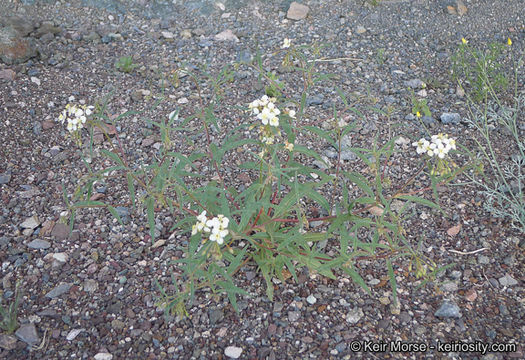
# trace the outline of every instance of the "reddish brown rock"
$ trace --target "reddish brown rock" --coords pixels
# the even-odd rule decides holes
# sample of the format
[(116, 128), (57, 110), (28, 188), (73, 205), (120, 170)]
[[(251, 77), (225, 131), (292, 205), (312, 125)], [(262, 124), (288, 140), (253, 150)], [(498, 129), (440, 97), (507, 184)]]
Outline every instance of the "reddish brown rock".
[(22, 63), (37, 55), (37, 51), (32, 39), (21, 37), (19, 32), (12, 27), (6, 27), (0, 28), (0, 60), (8, 65)]

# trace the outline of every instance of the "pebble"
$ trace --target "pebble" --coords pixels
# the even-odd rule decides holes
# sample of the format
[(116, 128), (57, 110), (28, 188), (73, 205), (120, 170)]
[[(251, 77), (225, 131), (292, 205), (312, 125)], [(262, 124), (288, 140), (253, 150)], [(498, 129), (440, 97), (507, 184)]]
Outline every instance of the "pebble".
[(66, 240), (69, 234), (69, 228), (67, 225), (60, 223), (56, 223), (51, 232), (51, 236), (55, 237), (58, 240)]
[(79, 329), (74, 329), (69, 332), (66, 337), (66, 340), (71, 341), (75, 339), (81, 332), (85, 331), (84, 327)]
[(313, 295), (309, 295), (306, 300), (307, 300), (307, 301), (310, 305), (314, 305), (317, 301), (317, 300)]
[(301, 20), (307, 17), (309, 11), (309, 7), (305, 5), (297, 3), (295, 1), (291, 3), (286, 15), (288, 19), (295, 20)]
[(113, 355), (109, 353), (105, 353), (99, 352), (101, 353), (97, 353), (94, 357), (95, 360), (111, 360), (113, 359)]
[(222, 309), (212, 308), (214, 309), (210, 309), (209, 314), (209, 320), (211, 325), (214, 325), (221, 322), (224, 318), (224, 313)]
[(34, 249), (46, 249), (50, 248), (51, 244), (47, 241), (38, 239), (35, 239), (28, 244), (28, 247)]
[(445, 291), (450, 292), (454, 292), (458, 290), (458, 285), (454, 282), (449, 282), (451, 281), (447, 282), (442, 285), (442, 289)]
[(294, 322), (298, 320), (300, 318), (301, 314), (299, 311), (289, 311), (288, 314), (288, 319), (290, 322)]
[(354, 308), (349, 311), (346, 316), (346, 320), (348, 323), (355, 324), (359, 322), (360, 320), (364, 315), (364, 314), (361, 308)]
[(243, 349), (239, 347), (231, 346), (229, 346), (225, 348), (224, 353), (227, 357), (235, 359), (239, 358), (242, 353)]
[(459, 308), (454, 302), (450, 301), (444, 301), (441, 306), (435, 313), (434, 315), (437, 317), (452, 318), (460, 318), (461, 316), (460, 310)]
[(5, 334), (1, 334), (0, 337), (0, 348), (2, 348), (9, 351), (15, 349), (16, 347), (17, 340), (15, 336)]
[(22, 228), (27, 229), (34, 229), (40, 225), (40, 223), (37, 217), (38, 216), (33, 216), (29, 218), (28, 218), (22, 223), (20, 225)]
[(366, 32), (366, 28), (365, 28), (362, 26), (357, 26), (356, 31), (358, 34), (362, 34)]
[(33, 77), (30, 78), (31, 82), (35, 83), (38, 87), (41, 83), (41, 82), (39, 78), (33, 76)]
[(426, 85), (422, 80), (415, 78), (417, 79), (413, 79), (404, 82), (404, 85), (411, 88), (417, 88), (421, 89), (425, 87)]
[(500, 284), (503, 286), (513, 286), (518, 284), (518, 282), (508, 274), (506, 274), (506, 275), (498, 279)]
[(65, 263), (67, 262), (68, 258), (68, 257), (67, 253), (63, 252), (59, 253), (57, 253), (53, 254), (53, 259), (54, 259), (60, 262)]
[(95, 292), (98, 288), (98, 282), (95, 280), (91, 279), (87, 279), (84, 281), (83, 288), (85, 292), (91, 293)]
[(32, 323), (27, 323), (29, 324), (25, 324), (21, 325), (15, 333), (16, 337), (17, 337), (21, 340), (26, 343), (30, 346), (32, 346), (40, 343), (40, 339), (37, 333), (36, 326)]
[(72, 285), (72, 284), (67, 283), (63, 283), (58, 285), (44, 296), (53, 299), (62, 295), (68, 292)]
[(237, 36), (229, 29), (227, 29), (215, 35), (214, 38), (217, 41), (230, 41), (239, 42), (239, 40)]
[(0, 184), (8, 184), (11, 178), (11, 173), (1, 173), (0, 176)]
[(461, 118), (460, 114), (456, 113), (443, 113), (440, 118), (440, 119), (443, 124), (459, 124), (461, 120)]

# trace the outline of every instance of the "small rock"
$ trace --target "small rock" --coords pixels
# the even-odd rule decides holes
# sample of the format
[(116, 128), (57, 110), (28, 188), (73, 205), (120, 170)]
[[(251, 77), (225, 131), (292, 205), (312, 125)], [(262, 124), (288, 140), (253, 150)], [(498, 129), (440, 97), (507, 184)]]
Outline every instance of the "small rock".
[(456, 4), (457, 12), (460, 16), (462, 16), (466, 14), (468, 10), (467, 9), (467, 8), (463, 2), (462, 0), (457, 0)]
[(99, 353), (97, 353), (94, 357), (95, 360), (111, 360), (113, 359), (113, 355), (109, 353), (101, 352)]
[(46, 249), (50, 248), (51, 244), (47, 241), (38, 239), (35, 239), (28, 244), (28, 247), (34, 249)]
[(9, 25), (8, 27), (0, 27), (0, 60), (8, 65), (22, 63), (37, 55), (37, 51), (33, 39), (21, 37), (19, 32)]
[(452, 318), (460, 318), (461, 316), (460, 310), (458, 306), (454, 303), (450, 301), (444, 301), (441, 306), (435, 313), (434, 315), (437, 317)]
[(0, 70), (0, 79), (2, 79), (12, 81), (15, 79), (16, 73), (16, 72), (10, 69), (3, 69), (5, 70)]
[(68, 257), (67, 253), (63, 252), (59, 253), (57, 253), (53, 254), (53, 259), (54, 259), (62, 263), (66, 263), (68, 259)]
[(33, 77), (30, 78), (31, 82), (35, 83), (38, 87), (41, 83), (41, 82), (39, 78), (33, 76)]
[(83, 288), (85, 292), (91, 293), (95, 292), (98, 288), (98, 282), (95, 280), (91, 279), (87, 279), (84, 281)]
[(118, 319), (115, 319), (111, 321), (111, 326), (116, 330), (121, 330), (125, 327), (125, 323), (122, 321)]
[(215, 35), (214, 38), (217, 41), (232, 41), (239, 42), (239, 40), (235, 34), (229, 29), (227, 29)]
[(472, 302), (477, 298), (477, 291), (476, 293), (475, 289), (470, 289), (465, 293), (465, 297), (467, 301)]
[(460, 114), (456, 113), (443, 113), (440, 118), (440, 119), (443, 124), (459, 124), (461, 120), (461, 118)]
[(243, 350), (242, 348), (233, 346), (229, 346), (225, 348), (224, 353), (227, 357), (235, 359), (239, 358)]
[(313, 295), (309, 295), (306, 300), (307, 300), (307, 301), (310, 305), (314, 305), (317, 301), (317, 300)]
[(352, 324), (354, 324), (358, 323), (363, 316), (364, 316), (364, 314), (361, 308), (354, 308), (349, 311), (346, 316), (346, 321)]
[(37, 228), (40, 224), (39, 220), (38, 220), (37, 216), (33, 216), (31, 217), (26, 219), (20, 226), (25, 229), (33, 229)]
[(166, 31), (162, 31), (161, 34), (162, 37), (166, 39), (172, 39), (174, 38), (174, 34), (172, 32)]
[(1, 334), (0, 337), (0, 348), (2, 348), (9, 351), (15, 349), (16, 347), (17, 340), (15, 336), (5, 334)]
[(66, 337), (67, 340), (70, 341), (74, 340), (81, 332), (85, 331), (84, 327), (79, 329), (74, 329), (69, 332)]
[(21, 325), (15, 333), (16, 337), (17, 337), (21, 340), (26, 343), (30, 346), (32, 346), (40, 343), (40, 339), (37, 333), (36, 326), (32, 323), (29, 323)]
[(56, 223), (51, 232), (51, 236), (55, 237), (58, 240), (66, 240), (69, 234), (69, 227), (66, 225), (62, 223)]
[(307, 15), (309, 11), (309, 7), (305, 5), (297, 3), (295, 1), (291, 3), (289, 8), (287, 12), (287, 18), (293, 20), (301, 20), (307, 17)]
[(180, 36), (184, 39), (190, 39), (192, 36), (191, 30), (186, 29), (181, 31)]
[(421, 118), (424, 124), (427, 125), (433, 125), (437, 122), (436, 121), (432, 116), (426, 116), (426, 115)]
[(166, 242), (166, 240), (159, 239), (161, 240), (158, 240), (153, 244), (151, 248), (153, 249), (163, 246)]
[(458, 285), (454, 282), (448, 281), (450, 282), (447, 282), (442, 285), (442, 289), (445, 291), (450, 292), (454, 292), (458, 290)]
[(11, 173), (7, 172), (8, 173), (4, 173), (0, 174), (0, 184), (5, 184), (9, 183), (9, 182), (11, 178)]
[(221, 309), (214, 308), (209, 310), (209, 320), (211, 325), (214, 325), (220, 322), (224, 319), (224, 313), (222, 309)]
[(288, 314), (288, 319), (290, 322), (294, 322), (298, 320), (300, 318), (301, 314), (299, 311), (289, 311)]
[(358, 34), (362, 34), (366, 32), (366, 28), (365, 28), (362, 26), (357, 26), (356, 31)]
[(426, 85), (422, 80), (415, 78), (417, 79), (413, 79), (404, 82), (405, 86), (412, 88), (417, 88), (421, 89), (425, 87)]
[(62, 295), (68, 292), (72, 285), (73, 284), (66, 283), (62, 283), (58, 285), (52, 290), (45, 295), (47, 297), (53, 299)]
[(498, 279), (500, 284), (503, 286), (513, 286), (518, 284), (518, 282), (508, 274), (506, 274), (506, 275)]

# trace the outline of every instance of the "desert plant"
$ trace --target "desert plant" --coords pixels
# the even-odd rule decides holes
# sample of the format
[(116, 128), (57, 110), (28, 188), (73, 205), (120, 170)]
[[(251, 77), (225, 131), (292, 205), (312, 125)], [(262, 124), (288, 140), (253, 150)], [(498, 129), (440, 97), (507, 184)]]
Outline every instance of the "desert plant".
[[(281, 49), (286, 52), (283, 66), (293, 66), (303, 81), (300, 99), (296, 99), (263, 68), (262, 54), (258, 52), (254, 64), (244, 64), (259, 71), (260, 76), (274, 86), (276, 97), (270, 97), (265, 94), (242, 107), (244, 121), (219, 140), (212, 140), (211, 131), (221, 132), (222, 122), (216, 113), (224, 94), (223, 88), (233, 80), (232, 66), (226, 66), (217, 74), (181, 68), (185, 81), (192, 81), (200, 102), (195, 112), (180, 120), (178, 108), (168, 116), (151, 123), (160, 130), (162, 142), (158, 155), (148, 165), (134, 166), (130, 165), (117, 135), (113, 151), (102, 149), (101, 153), (113, 166), (94, 172), (87, 163), (89, 173), (78, 186), (70, 200), (66, 193), (64, 198), (71, 215), (71, 227), (76, 209), (88, 207), (102, 207), (107, 209), (120, 221), (114, 206), (90, 199), (94, 181), (108, 174), (120, 172), (127, 181), (132, 206), (147, 219), (153, 244), (156, 212), (166, 209), (180, 220), (169, 229), (173, 234), (188, 239), (177, 244), (185, 256), (173, 262), (173, 293), (169, 293), (158, 283), (162, 296), (159, 302), (168, 311), (184, 316), (198, 289), (210, 289), (214, 295), (226, 294), (235, 310), (237, 294), (247, 295), (246, 291), (236, 286), (234, 276), (247, 263), (255, 264), (265, 280), (267, 297), (273, 298), (273, 279), (297, 278), (297, 269), (304, 267), (329, 278), (335, 278), (338, 272), (345, 273), (366, 290), (370, 291), (357, 269), (356, 262), (365, 259), (385, 262), (396, 303), (397, 297), (394, 267), (402, 256), (408, 257), (417, 276), (428, 279), (443, 269), (412, 247), (406, 236), (403, 222), (408, 215), (404, 214), (410, 202), (438, 209), (438, 204), (418, 195), (432, 189), (437, 196), (436, 185), (450, 181), (457, 172), (445, 166), (456, 144), (444, 134), (432, 139), (432, 143), (415, 143), (418, 152), (426, 157), (422, 165), (404, 184), (394, 187), (386, 174), (388, 164), (395, 150), (395, 137), (383, 143), (377, 136), (369, 149), (353, 147), (352, 152), (369, 168), (368, 177), (355, 171), (344, 171), (341, 165), (342, 141), (354, 127), (341, 119), (340, 112), (361, 113), (349, 105), (343, 93), (338, 91), (344, 110), (335, 109), (332, 129), (323, 129), (302, 123), (306, 109), (306, 98), (313, 87), (331, 77), (315, 71), (315, 57), (321, 47), (293, 46), (286, 39)], [(339, 155), (334, 169), (326, 172), (303, 164), (301, 158), (308, 157), (324, 162), (320, 154), (297, 141), (300, 136), (313, 136), (337, 149)], [(233, 150), (244, 153), (247, 158), (239, 167), (256, 178), (251, 184), (240, 190), (233, 187), (224, 166)], [(173, 135), (180, 132), (189, 135), (193, 130), (205, 135), (206, 146), (189, 154), (175, 151)], [(417, 176), (425, 170), (430, 160), (432, 184), (426, 188), (409, 190)], [(86, 122), (104, 129), (97, 121), (107, 120), (103, 106)], [(194, 163), (198, 160), (205, 163), (212, 173), (200, 174)], [(329, 254), (318, 244), (331, 241), (335, 251)], [(403, 201), (405, 205), (399, 212), (391, 209), (393, 200)], [(311, 215), (309, 208), (315, 208), (327, 215)], [(187, 125), (195, 119), (201, 128), (196, 130)], [(349, 187), (353, 184), (360, 190), (357, 194), (350, 194)], [(202, 94), (203, 82), (212, 94)], [(341, 200), (335, 201), (335, 192), (341, 192)], [(247, 131), (254, 135), (246, 137)]]
[(19, 288), (19, 283), (17, 282), (15, 289), (14, 298), (10, 304), (6, 308), (2, 304), (2, 297), (0, 297), (0, 314), (2, 318), (0, 322), (0, 327), (9, 334), (13, 333), (17, 329), (19, 325), (17, 319), (18, 309), (20, 301), (21, 294)]
[(119, 59), (115, 64), (115, 68), (119, 71), (127, 73), (131, 73), (138, 65), (133, 63), (133, 59), (132, 56), (123, 56), (119, 58)]

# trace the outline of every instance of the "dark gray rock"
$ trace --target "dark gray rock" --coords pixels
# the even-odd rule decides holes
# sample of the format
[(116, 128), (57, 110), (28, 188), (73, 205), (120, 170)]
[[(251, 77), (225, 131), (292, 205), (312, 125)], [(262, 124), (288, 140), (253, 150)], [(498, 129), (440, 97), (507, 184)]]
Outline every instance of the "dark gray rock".
[(5, 184), (9, 183), (9, 182), (11, 178), (11, 173), (9, 172), (4, 173), (0, 174), (0, 184)]
[(214, 325), (221, 322), (224, 318), (224, 313), (222, 309), (221, 309), (214, 308), (209, 310), (209, 320), (211, 325)]
[(47, 241), (39, 239), (35, 239), (28, 244), (28, 247), (34, 249), (47, 249), (52, 245)]
[(461, 118), (460, 114), (456, 113), (443, 113), (440, 118), (440, 119), (443, 124), (459, 124), (461, 120)]
[(462, 316), (460, 312), (460, 309), (454, 302), (450, 301), (444, 301), (441, 306), (435, 313), (434, 315), (437, 317), (452, 318), (459, 318)]
[(20, 326), (18, 330), (14, 334), (22, 341), (26, 343), (30, 346), (36, 345), (40, 343), (40, 339), (37, 332), (35, 325), (32, 323), (27, 323), (29, 324), (24, 324)]
[(66, 283), (62, 283), (58, 285), (53, 289), (45, 295), (47, 297), (51, 299), (57, 298), (58, 297), (68, 292), (72, 285), (73, 284)]

